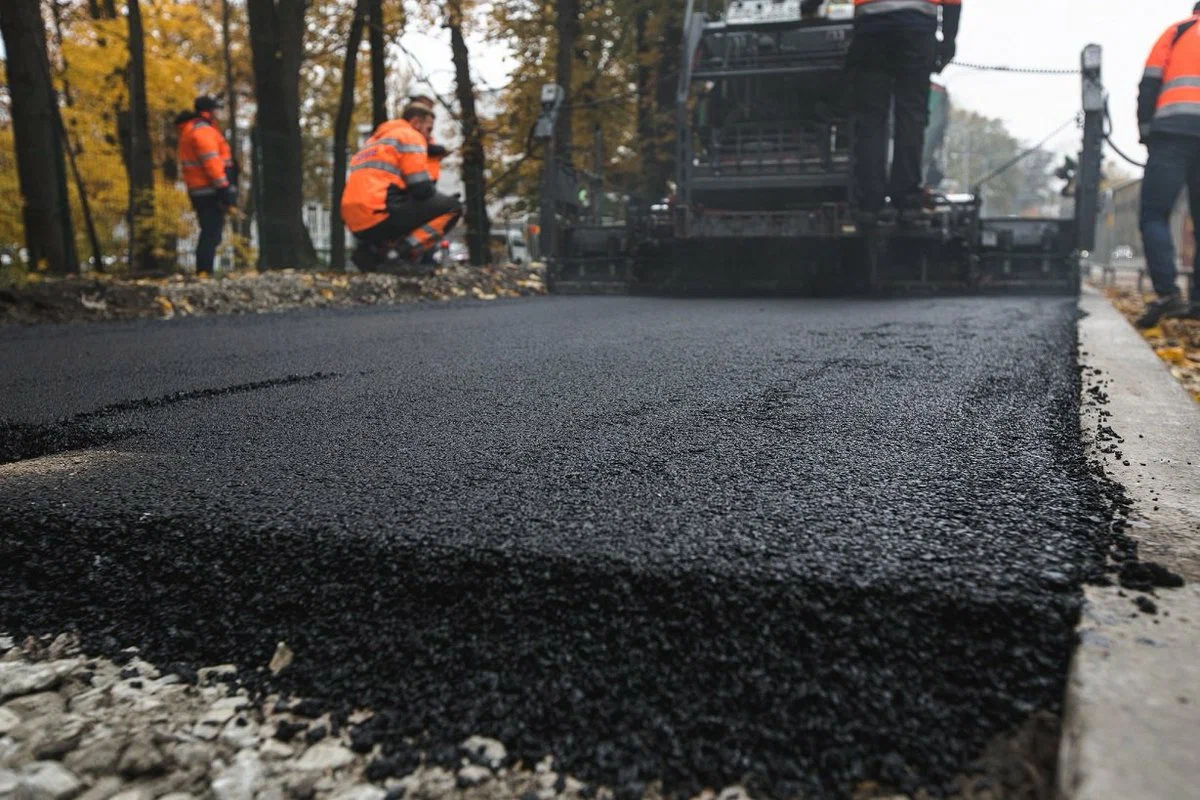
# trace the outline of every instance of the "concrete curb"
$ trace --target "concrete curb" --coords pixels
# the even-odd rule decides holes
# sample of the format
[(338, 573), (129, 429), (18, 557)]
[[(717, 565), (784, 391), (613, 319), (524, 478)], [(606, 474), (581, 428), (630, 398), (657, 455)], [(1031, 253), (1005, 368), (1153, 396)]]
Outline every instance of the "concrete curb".
[[(1196, 796), (1200, 782), (1200, 431), (1200, 410), (1141, 338), (1100, 293), (1086, 287), (1079, 303), (1087, 315), (1079, 324), (1084, 391), (1107, 392), (1107, 402), (1085, 404), (1081, 417), (1084, 439), (1092, 457), (1102, 461), (1109, 476), (1124, 485), (1132, 501), (1130, 534), (1138, 541), (1141, 558), (1160, 562), (1189, 581), (1184, 588), (1159, 592), (1157, 615), (1139, 612), (1133, 602), (1135, 594), (1112, 587), (1087, 587), (1079, 641), (1068, 681), (1059, 763), (1058, 792), (1062, 800), (1175, 800)], [(1095, 436), (1099, 425), (1108, 426), (1122, 438), (1115, 453), (1102, 453)]]

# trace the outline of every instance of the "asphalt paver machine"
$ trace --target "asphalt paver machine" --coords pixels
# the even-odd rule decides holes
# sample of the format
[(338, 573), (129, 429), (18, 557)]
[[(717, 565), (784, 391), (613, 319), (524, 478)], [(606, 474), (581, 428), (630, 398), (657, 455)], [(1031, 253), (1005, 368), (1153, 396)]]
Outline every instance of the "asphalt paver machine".
[[(929, 216), (915, 224), (885, 224), (866, 230), (858, 224), (852, 189), (855, 137), (844, 65), (853, 35), (852, 3), (828, 3), (818, 17), (803, 16), (800, 0), (739, 0), (709, 4), (688, 0), (677, 99), (677, 179), (673, 196), (657, 202), (631, 202), (624, 225), (563, 227), (549, 258), (551, 283), (556, 291), (656, 290), (806, 294), (924, 290), (1076, 291), (1078, 287), (1081, 244), (1075, 219), (982, 219), (975, 194), (931, 194)], [(933, 85), (925, 158), (929, 184), (941, 183), (939, 158), (949, 119), (949, 99), (944, 87)]]

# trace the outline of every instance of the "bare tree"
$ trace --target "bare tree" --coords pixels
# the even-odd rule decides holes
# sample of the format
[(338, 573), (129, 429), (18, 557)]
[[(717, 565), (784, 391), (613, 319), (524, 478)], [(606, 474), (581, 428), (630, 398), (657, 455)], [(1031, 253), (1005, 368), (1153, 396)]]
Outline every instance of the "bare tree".
[(46, 43), (46, 33), (38, 0), (4, 0), (0, 5), (0, 33), (6, 49), (6, 77), (9, 89), (19, 183), (24, 203), (23, 218), (29, 259), (35, 264), (44, 259), (50, 272), (64, 274), (78, 270), (66, 185), (66, 173), (56, 95), (52, 85)]
[(261, 164), (257, 166), (256, 178), (261, 174), (261, 188), (257, 193), (260, 242), (260, 268), (309, 268), (318, 264), (311, 240), (303, 222), (302, 141), (300, 128), (299, 87), (307, 0), (247, 0), (255, 88), (258, 110), (257, 124), (260, 143), (257, 151)]
[(149, 130), (146, 90), (144, 36), (139, 0), (129, 0), (127, 10), (129, 58), (126, 76), (129, 98), (129, 108), (120, 115), (119, 123), (129, 181), (129, 215), (131, 270), (142, 272), (154, 271), (157, 267), (152, 223), (155, 209), (153, 171), (153, 156)]
[(451, 38), (452, 59), (456, 77), (456, 98), (459, 104), (461, 130), (463, 138), (462, 155), (462, 176), (465, 195), (465, 218), (467, 229), (467, 240), (471, 263), (477, 267), (488, 262), (490, 226), (486, 203), (485, 151), (470, 70), (469, 52), (463, 33), (464, 9), (462, 0), (447, 0), (445, 7)]
[(341, 83), (341, 93), (334, 127), (333, 160), (330, 224), (330, 269), (341, 271), (345, 269), (345, 231), (340, 212), (340, 200), (345, 187), (349, 130), (353, 112), (358, 53), (367, 16), (367, 5), (373, 0), (358, 0), (348, 37)]
[(376, 128), (388, 119), (386, 83), (386, 57), (384, 33), (384, 21), (382, 7), (382, 0), (369, 0), (370, 32), (369, 36), (371, 59), (372, 104), (373, 126)]
[(565, 160), (570, 161), (573, 141), (571, 104), (573, 100), (572, 93), (572, 79), (576, 48), (581, 29), (579, 0), (560, 0), (557, 4), (556, 30), (557, 46), (555, 79), (566, 94), (566, 104), (559, 116), (556, 133), (556, 149), (567, 156)]

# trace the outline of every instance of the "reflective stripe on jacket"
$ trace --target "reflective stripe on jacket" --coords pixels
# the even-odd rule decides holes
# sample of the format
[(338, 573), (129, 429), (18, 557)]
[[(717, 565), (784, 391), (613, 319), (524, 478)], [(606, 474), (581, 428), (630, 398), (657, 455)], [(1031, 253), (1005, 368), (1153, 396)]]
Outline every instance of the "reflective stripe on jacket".
[(230, 148), (224, 137), (207, 115), (201, 114), (181, 123), (178, 139), (178, 159), (184, 181), (191, 196), (201, 196), (212, 195), (229, 186), (228, 170), (232, 165)]
[(384, 122), (352, 159), (341, 201), (342, 220), (352, 232), (362, 231), (380, 222), (387, 213), (388, 187), (395, 186), (402, 191), (408, 191), (418, 184), (435, 182), (427, 154), (428, 143), (425, 137), (408, 122), (402, 119)]
[(1156, 43), (1147, 61), (1140, 88), (1138, 115), (1139, 125), (1153, 133), (1164, 133), (1200, 135), (1200, 15), (1195, 15), (1168, 28)]
[(963, 0), (855, 0), (855, 13), (857, 17), (861, 17), (900, 11), (917, 11), (936, 18), (940, 6), (960, 6)]

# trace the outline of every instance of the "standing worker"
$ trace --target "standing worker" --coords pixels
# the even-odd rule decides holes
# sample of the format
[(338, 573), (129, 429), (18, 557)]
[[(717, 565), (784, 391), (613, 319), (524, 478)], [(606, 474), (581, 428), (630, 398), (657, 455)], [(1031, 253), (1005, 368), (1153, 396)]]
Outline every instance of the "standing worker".
[(191, 203), (196, 214), (200, 229), (195, 256), (195, 272), (211, 274), (216, 252), (222, 238), (226, 212), (237, 204), (237, 165), (232, 161), (230, 147), (217, 126), (214, 114), (221, 106), (220, 101), (210, 96), (200, 96), (194, 102), (194, 112), (184, 112), (175, 119), (178, 130), (178, 158)]
[(417, 263), (456, 223), (463, 212), (458, 198), (438, 193), (435, 184), (445, 150), (430, 143), (435, 118), (432, 100), (426, 97), (411, 98), (399, 120), (391, 120), (380, 125), (350, 162), (349, 173), (341, 200), (341, 218), (359, 242), (351, 261), (365, 272), (376, 268), (383, 262), (404, 260)]
[[(930, 75), (941, 70), (953, 60), (961, 13), (961, 0), (855, 0), (855, 24), (847, 64), (851, 85), (856, 140), (855, 155), (855, 199), (862, 223), (869, 225), (878, 220), (890, 195), (892, 206), (904, 220), (916, 220), (923, 213), (922, 160), (929, 109)], [(889, 117), (894, 113), (895, 143), (890, 178), (888, 172)], [(814, 13), (821, 4), (820, 0), (805, 0), (803, 10)], [(940, 15), (943, 39), (937, 40)]]
[[(1149, 155), (1142, 186), (1140, 224), (1148, 270), (1157, 296), (1137, 322), (1139, 328), (1155, 327), (1163, 318), (1186, 316), (1190, 311), (1177, 286), (1176, 253), (1171, 231), (1170, 218), (1185, 183), (1188, 188), (1194, 225), (1200, 225), (1200, 6), (1199, 2), (1193, 9), (1193, 16), (1168, 28), (1156, 43), (1149, 57), (1141, 83), (1138, 107), (1139, 130), (1142, 143), (1147, 145)], [(1200, 265), (1199, 251), (1196, 264)]]

